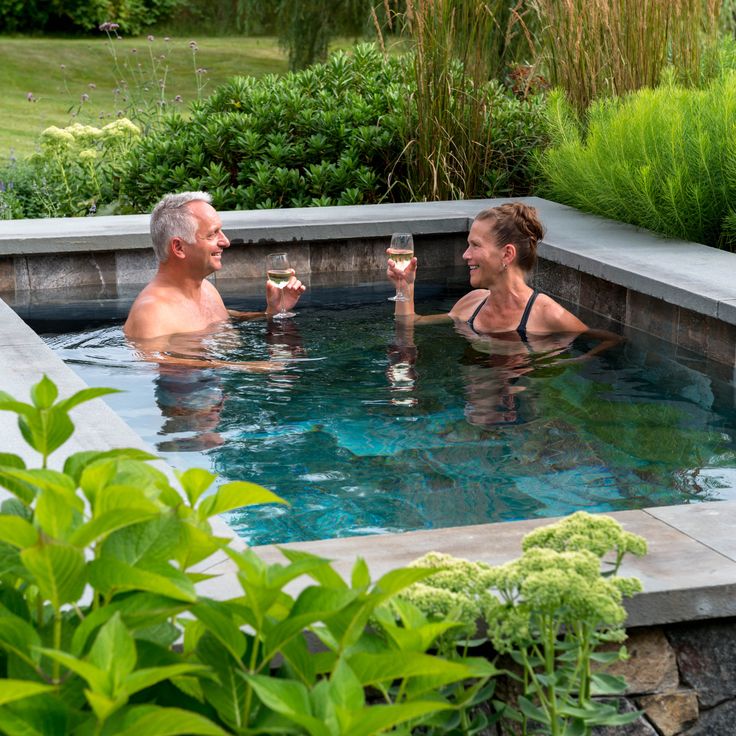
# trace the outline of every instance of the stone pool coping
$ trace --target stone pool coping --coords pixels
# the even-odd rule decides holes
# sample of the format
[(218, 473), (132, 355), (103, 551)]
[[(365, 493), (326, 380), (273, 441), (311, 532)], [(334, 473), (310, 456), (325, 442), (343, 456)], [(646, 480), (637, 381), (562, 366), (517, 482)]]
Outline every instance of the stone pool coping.
[[(732, 277), (736, 256), (695, 244), (669, 240), (624, 225), (585, 215), (552, 202), (531, 198), (527, 201), (537, 206), (549, 230), (539, 254), (546, 259), (730, 325), (736, 325), (736, 281)], [(630, 627), (736, 615), (736, 502), (728, 501), (610, 513), (629, 530), (647, 537), (651, 552), (644, 558), (627, 561), (623, 573), (639, 576), (645, 591), (627, 603)], [(472, 216), (481, 208), (499, 200), (239, 213), (224, 213), (222, 220), (231, 237), (249, 243), (296, 239), (382, 237), (400, 228), (431, 235), (467, 232)], [(345, 573), (358, 555), (364, 557), (375, 577), (432, 549), (496, 564), (518, 556), (522, 534), (551, 520), (542, 519), (283, 545), (308, 550), (336, 560), (337, 567)], [(0, 256), (21, 256), (31, 253), (88, 252), (109, 247), (119, 249), (148, 247), (145, 216), (75, 220), (0, 222)], [(5, 303), (0, 300), (0, 388), (23, 400), (43, 372), (50, 376), (65, 396), (85, 385)], [(100, 399), (73, 410), (77, 431), (64, 452), (132, 446), (151, 449)], [(219, 554), (200, 568), (219, 575), (201, 586), (201, 592), (225, 598), (236, 590), (232, 562)], [(14, 415), (0, 411), (3, 451), (16, 452), (34, 462), (17, 429)], [(256, 548), (270, 562), (281, 559), (277, 548), (272, 546)], [(234, 534), (218, 519), (217, 534)], [(52, 457), (54, 467), (60, 467), (64, 457)], [(736, 345), (730, 353), (736, 363)]]

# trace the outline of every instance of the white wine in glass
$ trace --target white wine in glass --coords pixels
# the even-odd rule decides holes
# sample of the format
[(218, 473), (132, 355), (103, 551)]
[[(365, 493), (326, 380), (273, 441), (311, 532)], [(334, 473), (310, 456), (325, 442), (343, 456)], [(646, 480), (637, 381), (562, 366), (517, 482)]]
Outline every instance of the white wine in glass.
[(282, 290), (281, 295), (279, 312), (273, 315), (273, 319), (282, 319), (295, 316), (295, 313), (286, 311), (284, 306), (283, 293), (283, 289), (286, 285), (294, 273), (289, 264), (288, 258), (286, 253), (275, 253), (267, 255), (267, 275), (268, 279), (273, 285)]
[[(388, 250), (389, 257), (393, 260), (397, 269), (404, 271), (409, 265), (414, 255), (414, 250), (413, 237), (411, 233), (393, 233), (391, 240), (391, 244)], [(404, 293), (401, 282), (397, 282), (396, 294), (392, 297), (388, 297), (390, 301), (409, 301)]]

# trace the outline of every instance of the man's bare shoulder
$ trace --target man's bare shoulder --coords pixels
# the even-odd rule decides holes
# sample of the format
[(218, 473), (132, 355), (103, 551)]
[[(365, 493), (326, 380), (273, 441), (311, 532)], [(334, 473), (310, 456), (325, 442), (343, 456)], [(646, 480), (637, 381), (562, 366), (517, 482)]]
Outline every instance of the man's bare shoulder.
[(175, 333), (180, 330), (181, 320), (181, 306), (184, 300), (180, 292), (175, 289), (157, 284), (153, 282), (144, 288), (133, 303), (124, 327), (124, 332), (127, 337), (132, 338), (146, 339)]

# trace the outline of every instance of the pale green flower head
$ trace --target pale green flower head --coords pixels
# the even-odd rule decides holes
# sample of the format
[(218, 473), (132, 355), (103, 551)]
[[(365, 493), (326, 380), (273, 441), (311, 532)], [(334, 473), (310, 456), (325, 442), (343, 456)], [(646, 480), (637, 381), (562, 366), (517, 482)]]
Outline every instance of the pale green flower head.
[(525, 536), (522, 545), (525, 551), (538, 546), (558, 550), (588, 550), (601, 558), (608, 553), (614, 551), (622, 555), (627, 552), (640, 556), (646, 553), (646, 541), (641, 537), (625, 531), (617, 521), (605, 515), (593, 515), (580, 511), (556, 523), (536, 529)]
[(101, 130), (95, 127), (88, 125), (84, 125), (80, 123), (75, 123), (65, 128), (73, 137), (78, 144), (82, 146), (88, 146), (98, 140), (102, 134)]
[(78, 155), (79, 160), (83, 162), (91, 162), (97, 159), (99, 153), (94, 149), (85, 149), (80, 151)]
[(56, 126), (50, 126), (41, 132), (41, 144), (44, 148), (63, 149), (74, 144), (74, 137), (67, 129), (61, 129)]
[(141, 135), (141, 129), (127, 118), (119, 118), (106, 125), (102, 129), (102, 133), (105, 138), (117, 138), (130, 136), (137, 137)]

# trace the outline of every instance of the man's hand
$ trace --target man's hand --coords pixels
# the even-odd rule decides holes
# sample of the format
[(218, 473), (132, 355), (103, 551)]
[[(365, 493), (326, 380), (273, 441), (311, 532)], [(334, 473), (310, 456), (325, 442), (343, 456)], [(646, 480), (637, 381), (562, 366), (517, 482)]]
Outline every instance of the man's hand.
[(283, 307), (286, 312), (295, 306), (306, 289), (306, 287), (301, 281), (297, 279), (292, 268), (292, 276), (284, 287), (280, 289), (271, 282), (267, 280), (266, 287), (266, 297), (267, 307), (266, 312), (270, 315), (279, 312), (281, 307), (283, 297)]

